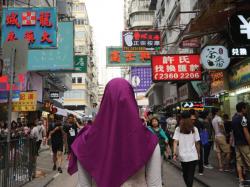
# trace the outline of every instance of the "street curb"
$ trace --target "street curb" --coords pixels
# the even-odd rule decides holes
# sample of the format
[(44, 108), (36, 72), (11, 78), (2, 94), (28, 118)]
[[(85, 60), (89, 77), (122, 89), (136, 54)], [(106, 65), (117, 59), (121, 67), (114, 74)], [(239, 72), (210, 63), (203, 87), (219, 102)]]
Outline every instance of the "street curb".
[[(199, 183), (205, 186), (206, 187), (212, 187), (210, 186), (206, 183), (200, 179), (195, 176), (194, 175), (194, 179)], [(171, 160), (166, 161), (168, 162), (172, 165), (179, 170), (182, 170), (180, 166), (175, 162)]]

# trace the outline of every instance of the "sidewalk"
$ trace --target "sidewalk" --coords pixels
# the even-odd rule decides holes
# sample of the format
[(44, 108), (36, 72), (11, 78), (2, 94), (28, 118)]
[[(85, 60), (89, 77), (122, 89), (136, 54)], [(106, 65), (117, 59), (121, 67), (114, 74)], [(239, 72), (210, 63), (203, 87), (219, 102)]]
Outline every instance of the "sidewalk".
[[(38, 177), (33, 179), (33, 180), (25, 185), (23, 186), (26, 187), (45, 187), (59, 175), (57, 171), (53, 171), (52, 168), (53, 167), (52, 160), (52, 156), (50, 152), (48, 147), (42, 147), (39, 154), (37, 161), (37, 171), (40, 171), (41, 175), (41, 176)], [(63, 167), (65, 164), (65, 158), (64, 160)]]
[[(219, 171), (217, 165), (218, 167), (217, 161), (216, 154), (212, 149), (211, 152), (209, 159), (210, 163), (214, 168), (215, 169), (208, 169), (204, 168), (204, 174), (203, 176), (199, 176), (197, 171), (195, 175), (195, 179), (199, 182), (208, 187), (217, 187), (215, 186), (222, 187), (234, 187), (239, 186), (238, 180), (235, 172), (230, 173), (228, 172), (221, 172)], [(170, 163), (174, 165), (178, 168), (181, 169), (180, 163), (171, 160)]]

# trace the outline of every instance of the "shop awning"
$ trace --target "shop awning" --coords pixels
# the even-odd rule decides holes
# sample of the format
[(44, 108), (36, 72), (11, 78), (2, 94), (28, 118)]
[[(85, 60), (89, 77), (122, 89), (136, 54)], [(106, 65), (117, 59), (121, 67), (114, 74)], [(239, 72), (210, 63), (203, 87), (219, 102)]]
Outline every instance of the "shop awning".
[(202, 36), (214, 33), (218, 33), (227, 29), (228, 25), (228, 19), (229, 19), (231, 15), (235, 13), (235, 11), (246, 10), (250, 10), (250, 4), (248, 3), (243, 3), (245, 2), (238, 3), (237, 1), (231, 0), (215, 0), (217, 1), (213, 1), (210, 5), (207, 1), (207, 4), (203, 6), (204, 11), (198, 16), (191, 20), (184, 31), (183, 32), (182, 40), (185, 40), (198, 37), (202, 37)]

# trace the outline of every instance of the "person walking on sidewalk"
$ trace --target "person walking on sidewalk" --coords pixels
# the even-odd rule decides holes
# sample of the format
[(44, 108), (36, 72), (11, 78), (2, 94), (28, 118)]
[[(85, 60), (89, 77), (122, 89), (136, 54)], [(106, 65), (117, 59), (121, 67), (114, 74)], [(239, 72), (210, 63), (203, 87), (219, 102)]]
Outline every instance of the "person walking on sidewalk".
[[(200, 156), (200, 138), (198, 130), (194, 125), (194, 124), (191, 120), (189, 112), (184, 112), (180, 121), (179, 125), (180, 126), (176, 128), (173, 139), (174, 139), (174, 160), (177, 160), (177, 156), (181, 162), (182, 169), (184, 181), (187, 187), (192, 187), (194, 178), (195, 168)], [(178, 152), (177, 153), (177, 148), (178, 144), (179, 146)]]
[[(200, 119), (200, 116), (198, 112), (194, 110), (190, 110), (191, 116), (190, 115), (191, 120), (194, 125), (198, 130), (200, 137), (201, 140), (205, 140), (204, 139), (204, 136), (202, 135), (204, 135), (206, 131), (204, 131), (204, 126)], [(204, 157), (203, 150), (203, 145), (205, 145), (205, 143), (201, 141), (200, 142), (199, 140), (200, 146), (200, 155), (198, 163), (199, 170), (198, 168), (199, 175), (203, 175), (204, 170), (203, 161), (203, 155)], [(202, 136), (202, 139), (201, 138)]]
[(81, 127), (77, 121), (74, 115), (69, 113), (67, 122), (64, 126), (64, 130), (66, 134), (67, 139), (68, 151), (68, 158), (66, 159), (69, 159), (69, 156), (71, 152), (71, 146), (74, 141), (76, 137), (78, 132), (78, 128), (80, 129)]
[(56, 170), (58, 165), (58, 172), (61, 173), (62, 173), (62, 167), (61, 169), (63, 157), (63, 138), (64, 132), (62, 126), (62, 124), (60, 120), (57, 120), (54, 126), (50, 125), (48, 133), (49, 133), (48, 140), (52, 139), (51, 140), (51, 143), (53, 155), (53, 170)]
[(250, 127), (249, 122), (248, 122), (246, 117), (247, 111), (247, 104), (243, 102), (239, 102), (236, 106), (237, 113), (233, 116), (232, 121), (232, 126), (234, 137), (236, 149), (236, 154), (237, 170), (240, 182), (240, 185), (243, 186), (244, 178), (243, 169), (245, 168), (249, 169), (250, 167), (250, 135), (249, 131)]
[[(224, 123), (221, 117), (220, 116), (220, 110), (217, 108), (213, 108), (212, 111), (214, 117), (212, 121), (213, 128), (215, 132), (215, 140), (217, 156), (219, 167), (219, 171), (227, 171), (229, 170), (230, 154), (231, 150), (230, 149), (230, 145), (226, 142), (226, 138), (225, 133)], [(225, 160), (225, 164), (222, 160), (222, 154), (223, 153), (226, 155)]]
[(91, 126), (84, 127), (79, 133), (72, 145), (72, 155), (69, 164), (68, 171), (71, 175), (78, 170), (78, 187), (127, 187), (131, 186), (146, 187), (162, 187), (161, 170), (161, 162), (160, 149), (157, 136), (148, 130), (142, 123), (132, 87), (125, 79), (117, 78), (110, 81), (106, 86), (100, 108), (95, 120)]
[(45, 134), (45, 129), (43, 125), (42, 126), (42, 121), (37, 121), (35, 122), (35, 126), (31, 131), (31, 136), (35, 138), (36, 142), (36, 156), (39, 156), (39, 152), (41, 145), (42, 141), (44, 140)]

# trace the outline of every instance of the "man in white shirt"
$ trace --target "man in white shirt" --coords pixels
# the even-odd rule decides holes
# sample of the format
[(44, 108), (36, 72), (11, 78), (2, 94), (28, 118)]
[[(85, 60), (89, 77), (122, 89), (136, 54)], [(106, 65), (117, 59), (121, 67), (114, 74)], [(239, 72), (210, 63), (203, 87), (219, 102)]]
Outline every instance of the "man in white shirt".
[[(213, 108), (212, 112), (214, 117), (212, 121), (213, 128), (215, 132), (215, 138), (217, 157), (219, 165), (219, 170), (221, 171), (225, 170), (225, 171), (229, 170), (230, 151), (230, 145), (226, 142), (226, 138), (225, 133), (224, 123), (222, 119), (219, 114), (220, 114), (220, 110), (217, 108)], [(224, 168), (222, 161), (222, 153), (226, 154), (226, 167)]]
[(39, 152), (39, 150), (44, 137), (45, 137), (45, 129), (42, 123), (42, 121), (38, 121), (35, 123), (35, 127), (34, 127), (31, 132), (32, 138), (33, 136), (36, 140), (36, 155), (39, 156), (38, 150)]

